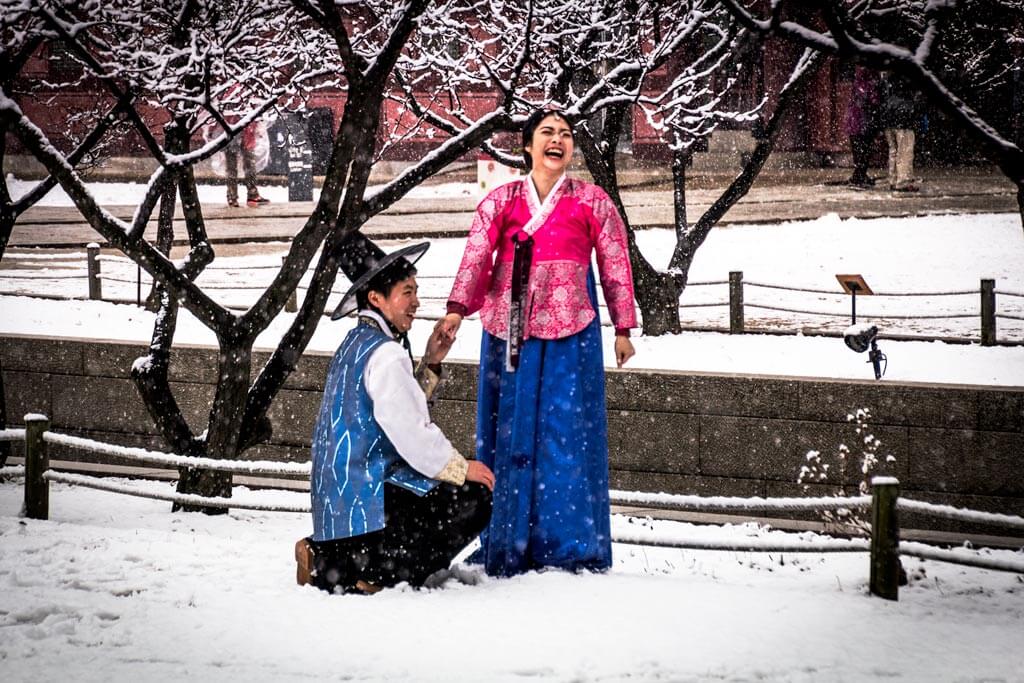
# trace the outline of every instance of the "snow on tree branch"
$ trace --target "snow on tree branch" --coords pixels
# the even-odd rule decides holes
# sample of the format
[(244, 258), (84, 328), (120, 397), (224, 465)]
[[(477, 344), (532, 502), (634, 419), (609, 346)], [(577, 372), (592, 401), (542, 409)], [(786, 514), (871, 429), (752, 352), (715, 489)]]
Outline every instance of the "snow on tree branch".
[[(959, 7), (952, 1), (910, 0), (894, 7), (875, 0), (866, 0), (858, 5), (859, 13), (848, 16), (844, 3), (838, 0), (820, 3), (830, 31), (823, 32), (798, 21), (779, 19), (782, 9), (792, 4), (783, 0), (773, 3), (771, 17), (760, 19), (738, 0), (722, 0), (722, 4), (739, 21), (751, 30), (764, 34), (774, 34), (801, 45), (827, 53), (849, 57), (877, 69), (892, 69), (907, 77), (938, 107), (977, 141), (1008, 177), (1020, 186), (1024, 181), (1024, 151), (994, 124), (997, 112), (973, 107), (964, 97), (982, 102), (974, 82), (974, 76), (989, 77), (986, 72), (962, 75), (964, 60), (949, 57), (964, 54), (958, 42), (963, 35), (968, 41), (981, 35), (991, 41), (1006, 41), (1006, 34), (1019, 41), (1024, 30), (1017, 4), (1001, 0), (990, 0), (988, 13), (968, 4), (954, 17), (949, 16)], [(989, 14), (1017, 17), (999, 38), (989, 34), (985, 23)], [(1019, 48), (1007, 57), (1020, 69), (1022, 56)], [(950, 83), (957, 83), (963, 95), (956, 93)]]

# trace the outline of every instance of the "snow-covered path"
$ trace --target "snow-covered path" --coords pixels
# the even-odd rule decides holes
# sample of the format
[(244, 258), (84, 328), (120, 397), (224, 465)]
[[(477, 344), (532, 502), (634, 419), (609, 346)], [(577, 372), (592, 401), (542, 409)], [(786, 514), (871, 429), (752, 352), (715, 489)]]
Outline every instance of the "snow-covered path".
[[(75, 680), (80, 681), (295, 681), (315, 679), (366, 681), (912, 681), (1024, 681), (1024, 652), (1019, 645), (1024, 613), (1024, 582), (1019, 576), (905, 558), (912, 581), (895, 604), (866, 595), (868, 564), (866, 554), (756, 554), (659, 549), (615, 545), (615, 569), (609, 575), (572, 575), (554, 571), (495, 581), (466, 570), (477, 586), (449, 579), (440, 589), (417, 591), (399, 588), (372, 597), (332, 596), (294, 585), (293, 541), (309, 531), (306, 515), (234, 512), (221, 518), (168, 513), (167, 504), (57, 485), (51, 491), (51, 521), (18, 520), (22, 484), (17, 480), (0, 484), (0, 676), (5, 681)], [(726, 538), (778, 534), (748, 526), (716, 528), (657, 521), (657, 529)]]

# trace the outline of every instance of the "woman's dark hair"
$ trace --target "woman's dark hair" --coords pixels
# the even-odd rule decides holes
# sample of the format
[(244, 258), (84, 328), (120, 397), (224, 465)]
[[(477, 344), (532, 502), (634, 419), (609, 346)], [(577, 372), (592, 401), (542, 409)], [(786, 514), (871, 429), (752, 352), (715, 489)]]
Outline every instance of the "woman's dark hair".
[(565, 121), (572, 130), (574, 126), (573, 120), (560, 110), (548, 108), (540, 108), (533, 111), (529, 116), (523, 126), (522, 133), (522, 140), (523, 154), (525, 161), (527, 171), (532, 170), (532, 160), (530, 154), (525, 149), (532, 141), (533, 134), (539, 126), (542, 121), (549, 116), (553, 115)]
[(368, 282), (356, 295), (357, 306), (359, 310), (369, 308), (368, 293), (373, 290), (387, 297), (390, 296), (392, 290), (396, 284), (418, 273), (415, 266), (405, 258), (400, 258), (372, 278)]

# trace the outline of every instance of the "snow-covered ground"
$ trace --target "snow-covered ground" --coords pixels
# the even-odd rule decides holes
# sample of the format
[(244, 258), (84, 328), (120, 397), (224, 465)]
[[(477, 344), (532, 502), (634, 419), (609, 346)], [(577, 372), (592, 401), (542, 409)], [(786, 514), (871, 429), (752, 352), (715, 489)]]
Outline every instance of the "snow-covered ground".
[[(868, 559), (864, 553), (809, 554), (698, 551), (614, 545), (614, 568), (606, 575), (573, 575), (553, 570), (503, 580), (489, 579), (470, 567), (456, 567), (470, 586), (452, 578), (432, 590), (393, 589), (372, 597), (334, 596), (294, 585), (293, 542), (309, 530), (306, 514), (237, 512), (219, 518), (168, 513), (168, 504), (58, 485), (51, 487), (51, 521), (20, 520), (21, 479), (0, 483), (0, 678), (5, 681), (311, 681), (738, 681), (1024, 681), (1024, 651), (1019, 645), (1024, 614), (1024, 581), (1016, 575), (906, 558), (904, 562), (912, 580), (894, 603), (867, 595)], [(751, 525), (715, 527), (614, 518), (614, 529), (651, 525), (656, 531), (719, 539), (783, 535)], [(996, 556), (1022, 557), (1004, 550)]]
[[(868, 558), (864, 553), (819, 554), (716, 552), (615, 545), (613, 570), (603, 576), (552, 571), (495, 581), (464, 565), (438, 588), (416, 592), (402, 587), (372, 597), (332, 596), (294, 585), (293, 541), (309, 532), (308, 515), (235, 511), (223, 517), (168, 513), (169, 504), (53, 484), (50, 522), (19, 519), (23, 479), (15, 475), (0, 486), (0, 680), (153, 681), (284, 681), (317, 679), (367, 681), (1024, 681), (1024, 651), (1019, 647), (1024, 611), (1024, 580), (1018, 575), (905, 558), (911, 582), (895, 603), (867, 596)], [(977, 290), (980, 277), (995, 277), (1000, 292), (1024, 292), (1024, 234), (1016, 216), (990, 215), (846, 221), (830, 216), (812, 222), (716, 229), (698, 254), (682, 304), (725, 300), (725, 286), (695, 283), (726, 279), (729, 270), (744, 270), (746, 281), (835, 291), (834, 273), (859, 271), (878, 292)], [(148, 341), (153, 317), (134, 305), (87, 301), (55, 301), (14, 294), (18, 292), (81, 297), (85, 292), (83, 254), (13, 250), (1, 265), (0, 332)], [(866, 360), (835, 339), (805, 336), (730, 335), (690, 332), (656, 339), (637, 337), (633, 368), (870, 378)], [(884, 341), (891, 380), (1024, 386), (1024, 347), (996, 348), (938, 343)], [(256, 255), (219, 258), (201, 280), (224, 303), (245, 307), (277, 266), (286, 245), (268, 245)], [(463, 240), (437, 240), (419, 266), (424, 317), (413, 329), (414, 344), (421, 348), (447, 293)], [(780, 537), (813, 544), (815, 536), (785, 534), (751, 525), (715, 527), (614, 517), (612, 529), (720, 540)], [(860, 299), (860, 321), (905, 314), (939, 315), (977, 310), (977, 295)], [(750, 286), (747, 303), (844, 312), (849, 305), (842, 297), (814, 294), (788, 300), (775, 290)], [(926, 321), (885, 320), (883, 330), (910, 333), (977, 335), (977, 317)], [(830, 320), (751, 308), (747, 322), (793, 329)], [(352, 323), (323, 321), (309, 348), (330, 353)], [(451, 357), (476, 360), (481, 329), (472, 319), (464, 325)], [(644, 231), (639, 246), (660, 266), (672, 242), (668, 232)], [(176, 342), (213, 344), (212, 334), (183, 312)], [(103, 273), (119, 279), (134, 279), (135, 267), (107, 254)], [(684, 309), (691, 324), (722, 324), (722, 309)], [(999, 312), (1024, 316), (1024, 297), (999, 294)], [(1001, 337), (1024, 339), (1024, 326), (1014, 319), (1000, 319)], [(290, 321), (284, 313), (258, 342), (271, 347)], [(134, 284), (104, 281), (106, 296), (133, 297)], [(104, 187), (103, 201), (126, 203), (132, 190)], [(301, 502), (305, 494), (253, 493)], [(992, 555), (1020, 560), (1023, 554), (997, 550)], [(223, 188), (213, 188), (209, 201), (220, 202)], [(169, 490), (169, 484), (132, 484)]]
[[(1016, 214), (975, 215), (861, 220), (824, 216), (818, 220), (770, 225), (733, 226), (714, 230), (696, 257), (682, 302), (685, 324), (728, 326), (728, 285), (699, 283), (727, 281), (729, 270), (744, 271), (747, 326), (791, 330), (808, 327), (841, 331), (849, 325), (850, 303), (835, 280), (836, 273), (860, 273), (877, 293), (964, 292), (948, 296), (858, 297), (858, 322), (876, 322), (883, 333), (979, 338), (979, 280), (990, 277), (996, 281), (998, 314), (999, 337), (1024, 341), (1024, 231)], [(88, 301), (60, 302), (20, 296), (2, 296), (3, 292), (85, 297), (87, 290), (84, 252), (11, 251), (0, 266), (0, 333), (87, 337), (148, 342), (153, 316), (133, 305)], [(637, 352), (629, 367), (691, 371), (872, 379), (866, 354), (855, 354), (837, 338), (688, 332), (657, 338), (635, 337)], [(886, 380), (1024, 386), (1024, 347), (987, 347), (931, 342), (883, 341), (880, 345), (888, 357)], [(254, 255), (218, 258), (199, 279), (218, 301), (244, 309), (271, 279), (287, 246), (270, 244)], [(440, 315), (464, 246), (464, 239), (437, 239), (419, 264), (423, 318), (412, 332), (415, 350), (421, 348), (435, 318)], [(134, 301), (138, 268), (122, 257), (107, 253), (103, 258), (104, 297)], [(663, 266), (672, 245), (672, 234), (664, 229), (640, 231), (638, 245), (655, 264)], [(480, 327), (473, 318), (464, 325), (450, 358), (472, 360), (478, 359)], [(310, 350), (332, 352), (352, 322), (331, 323), (324, 319), (310, 345)], [(214, 335), (183, 311), (176, 338), (177, 343), (214, 344)], [(257, 343), (273, 347), (292, 318), (284, 312)], [(836, 293), (787, 292), (758, 286), (768, 283)], [(786, 313), (757, 305), (826, 312), (833, 316)], [(335, 303), (348, 284), (340, 277), (329, 306)], [(606, 327), (606, 364), (611, 365), (611, 327)], [(899, 316), (948, 316), (964, 317), (905, 319)], [(398, 247), (398, 242), (381, 242), (386, 251)], [(723, 304), (715, 307), (687, 307), (706, 303)], [(149, 290), (143, 273), (143, 296)]]

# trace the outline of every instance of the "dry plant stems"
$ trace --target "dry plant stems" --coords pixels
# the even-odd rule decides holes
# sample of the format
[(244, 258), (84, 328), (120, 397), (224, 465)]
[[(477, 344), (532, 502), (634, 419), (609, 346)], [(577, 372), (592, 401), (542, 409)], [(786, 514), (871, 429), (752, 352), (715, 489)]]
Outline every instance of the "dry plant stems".
[[(834, 462), (829, 462), (817, 449), (806, 452), (806, 463), (802, 465), (796, 481), (801, 484), (805, 493), (810, 491), (812, 486), (829, 483), (830, 475), (835, 475), (836, 486), (835, 495), (840, 498), (850, 495), (851, 469), (853, 456), (847, 444), (840, 443), (836, 450)], [(869, 408), (865, 407), (847, 415), (847, 421), (855, 424), (855, 433), (860, 445), (859, 463), (860, 479), (857, 485), (857, 492), (862, 495), (869, 495), (871, 491), (870, 482), (872, 477), (882, 473), (879, 466), (884, 460), (883, 470), (891, 470), (897, 458), (890, 454), (880, 455), (882, 441), (875, 437), (870, 428), (871, 413)], [(841, 508), (836, 510), (821, 511), (820, 516), (829, 531), (861, 535), (870, 537), (871, 525), (864, 512), (856, 509)]]

